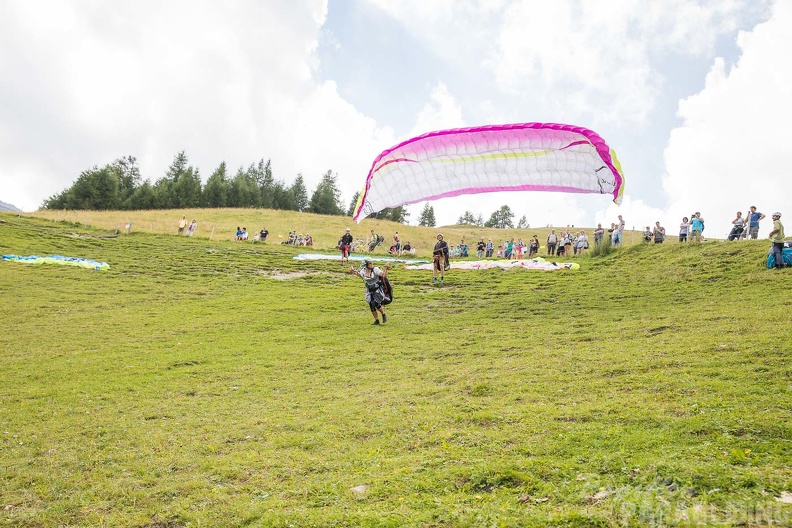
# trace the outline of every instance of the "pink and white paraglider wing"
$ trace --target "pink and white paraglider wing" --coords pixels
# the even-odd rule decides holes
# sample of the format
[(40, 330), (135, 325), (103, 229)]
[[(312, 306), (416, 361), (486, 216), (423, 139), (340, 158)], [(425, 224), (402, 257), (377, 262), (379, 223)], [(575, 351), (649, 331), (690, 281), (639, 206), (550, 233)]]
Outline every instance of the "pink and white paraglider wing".
[(527, 123), (521, 124), (478, 127), (431, 132), (406, 141), (383, 152), (375, 159), (355, 209), (354, 219), (359, 222), (367, 216), (387, 208), (466, 194), (506, 191), (544, 191), (609, 194), (618, 205), (621, 201), (625, 181), (615, 152), (594, 132), (585, 128), (558, 124)]

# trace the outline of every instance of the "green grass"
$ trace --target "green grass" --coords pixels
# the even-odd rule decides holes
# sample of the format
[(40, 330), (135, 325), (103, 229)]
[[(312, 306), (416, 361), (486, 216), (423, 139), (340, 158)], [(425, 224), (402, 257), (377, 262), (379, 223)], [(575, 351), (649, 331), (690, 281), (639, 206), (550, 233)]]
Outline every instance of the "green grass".
[[(775, 498), (792, 488), (792, 375), (789, 321), (791, 272), (763, 269), (768, 242), (634, 245), (601, 257), (582, 256), (580, 272), (452, 271), (443, 287), (431, 287), (428, 271), (391, 270), (396, 295), (386, 326), (371, 327), (361, 283), (336, 262), (297, 262), (294, 248), (140, 232), (102, 239), (107, 230), (25, 216), (0, 215), (0, 254), (61, 254), (107, 261), (109, 272), (0, 261), (0, 526), (537, 526), (790, 525), (792, 509)], [(307, 218), (308, 228), (321, 233), (325, 219)]]
[[(463, 238), (469, 246), (471, 255), (475, 255), (475, 243), (482, 237), (486, 240), (490, 237), (497, 246), (512, 237), (517, 241), (520, 237), (527, 244), (531, 236), (536, 234), (542, 246), (540, 256), (546, 253), (545, 243), (551, 227), (515, 229), (508, 230), (462, 225), (427, 228), (380, 220), (367, 220), (358, 226), (349, 216), (321, 216), (299, 212), (261, 209), (187, 209), (175, 211), (77, 211), (43, 210), (25, 216), (44, 218), (60, 222), (66, 221), (81, 226), (93, 226), (111, 232), (118, 230), (125, 232), (125, 226), (131, 221), (133, 233), (164, 234), (176, 234), (181, 216), (186, 215), (188, 221), (194, 217), (199, 223), (195, 238), (210, 238), (214, 241), (233, 240), (237, 227), (246, 227), (251, 236), (265, 226), (269, 232), (268, 243), (277, 244), (288, 239), (289, 232), (294, 230), (301, 234), (311, 233), (317, 249), (328, 250), (334, 249), (346, 228), (350, 228), (353, 235), (356, 239), (366, 240), (372, 229), (386, 240), (377, 248), (376, 253), (385, 254), (393, 242), (393, 233), (399, 232), (402, 243), (409, 241), (417, 250), (418, 256), (430, 256), (436, 240), (436, 233), (442, 232), (446, 241), (456, 246)], [(630, 245), (642, 241), (640, 232), (626, 231), (623, 244)], [(589, 238), (593, 240), (593, 228), (587, 228)], [(670, 236), (666, 243), (676, 244), (675, 238)], [(555, 227), (557, 235), (567, 227)]]

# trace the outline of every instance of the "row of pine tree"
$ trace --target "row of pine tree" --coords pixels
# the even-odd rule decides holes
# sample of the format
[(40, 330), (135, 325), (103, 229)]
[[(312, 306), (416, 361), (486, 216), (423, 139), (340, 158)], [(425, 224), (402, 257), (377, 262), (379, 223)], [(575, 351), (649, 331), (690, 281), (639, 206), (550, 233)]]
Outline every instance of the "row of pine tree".
[[(141, 177), (136, 158), (129, 156), (120, 158), (100, 168), (96, 166), (81, 173), (72, 186), (44, 201), (43, 207), (47, 209), (92, 210), (133, 210), (207, 208), (258, 208), (303, 211), (319, 214), (352, 216), (360, 193), (355, 193), (347, 208), (342, 202), (336, 174), (331, 170), (327, 171), (309, 198), (303, 176), (299, 173), (290, 185), (274, 178), (270, 160), (250, 164), (246, 169), (241, 166), (233, 177), (228, 174), (225, 161), (221, 163), (203, 185), (199, 169), (190, 165), (185, 152), (180, 151), (164, 175), (153, 184)], [(468, 210), (458, 219), (457, 224), (502, 228), (513, 228), (514, 213), (505, 204), (485, 222), (481, 214), (477, 216)], [(408, 222), (409, 214), (403, 206), (385, 210), (370, 216), (402, 223)], [(436, 223), (434, 208), (426, 203), (419, 216), (418, 225), (434, 227)], [(516, 227), (527, 227), (524, 215)]]

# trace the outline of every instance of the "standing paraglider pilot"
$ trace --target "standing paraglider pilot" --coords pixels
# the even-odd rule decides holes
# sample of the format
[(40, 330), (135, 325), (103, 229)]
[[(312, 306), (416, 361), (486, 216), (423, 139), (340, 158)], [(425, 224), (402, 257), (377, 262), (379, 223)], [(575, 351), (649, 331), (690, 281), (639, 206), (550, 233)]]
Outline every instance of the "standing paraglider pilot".
[(350, 266), (349, 273), (353, 275), (357, 275), (364, 280), (366, 287), (365, 297), (374, 318), (373, 325), (379, 325), (380, 323), (378, 312), (382, 314), (382, 323), (387, 323), (387, 317), (382, 306), (386, 299), (386, 295), (384, 289), (384, 281), (387, 277), (391, 265), (387, 264), (384, 271), (377, 267), (374, 267), (373, 262), (369, 260), (364, 260), (364, 266), (359, 271)]
[(776, 270), (785, 267), (783, 256), (783, 251), (785, 236), (784, 227), (780, 220), (781, 216), (781, 212), (776, 212), (772, 214), (773, 226), (773, 230), (769, 233), (770, 239), (772, 243), (771, 252), (774, 257), (774, 266)]
[(350, 228), (347, 228), (344, 235), (341, 238), (339, 242), (339, 248), (341, 251), (341, 263), (348, 262), (349, 257), (350, 249), (353, 239)]
[(434, 263), (433, 270), (433, 276), (432, 283), (436, 283), (438, 271), (440, 272), (440, 283), (444, 282), (444, 277), (445, 269), (449, 266), (448, 262), (449, 254), (448, 244), (444, 240), (442, 234), (438, 234), (437, 239), (438, 241), (434, 247), (433, 254), (433, 259)]

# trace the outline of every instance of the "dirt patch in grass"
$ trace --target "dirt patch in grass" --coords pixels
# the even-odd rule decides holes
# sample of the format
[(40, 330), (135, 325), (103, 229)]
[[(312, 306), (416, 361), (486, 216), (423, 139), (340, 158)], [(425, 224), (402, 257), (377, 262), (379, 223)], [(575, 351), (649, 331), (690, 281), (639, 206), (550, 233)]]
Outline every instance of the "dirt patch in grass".
[(306, 277), (312, 275), (319, 275), (324, 273), (318, 272), (292, 271), (271, 270), (262, 270), (259, 272), (263, 275), (273, 279), (280, 280), (288, 280)]

